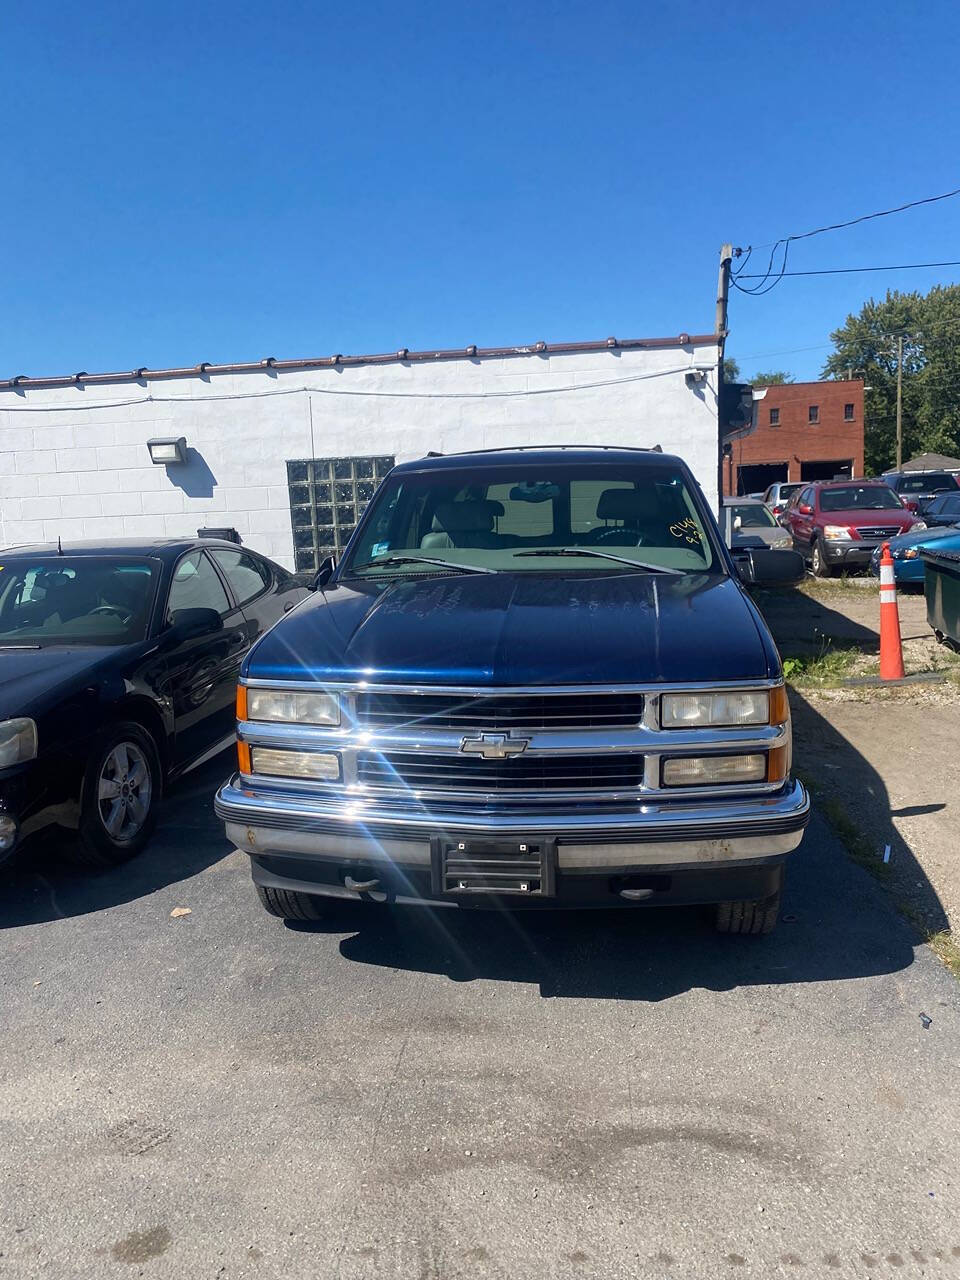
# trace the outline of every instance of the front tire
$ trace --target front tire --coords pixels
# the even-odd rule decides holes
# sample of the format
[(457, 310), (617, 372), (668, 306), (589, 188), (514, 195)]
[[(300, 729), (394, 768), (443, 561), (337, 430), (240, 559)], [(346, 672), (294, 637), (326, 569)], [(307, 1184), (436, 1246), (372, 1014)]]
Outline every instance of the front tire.
[(112, 725), (99, 737), (91, 750), (83, 781), (78, 844), (67, 852), (72, 860), (88, 867), (107, 868), (121, 864), (136, 855), (145, 847), (155, 827), (163, 780), (158, 750), (152, 736), (139, 724), (130, 722)]
[(767, 935), (773, 932), (777, 924), (781, 907), (782, 879), (781, 884), (773, 895), (760, 901), (724, 902), (718, 904), (716, 910), (716, 931), (726, 934), (753, 935)]
[(314, 921), (322, 919), (328, 913), (330, 902), (319, 895), (313, 895), (291, 890), (278, 889), (268, 886), (256, 885), (257, 894), (264, 909), (270, 914), (286, 920), (297, 921)]
[(828, 578), (833, 576), (833, 570), (826, 559), (821, 539), (816, 539), (813, 544), (811, 555), (811, 565), (814, 576), (821, 579)]

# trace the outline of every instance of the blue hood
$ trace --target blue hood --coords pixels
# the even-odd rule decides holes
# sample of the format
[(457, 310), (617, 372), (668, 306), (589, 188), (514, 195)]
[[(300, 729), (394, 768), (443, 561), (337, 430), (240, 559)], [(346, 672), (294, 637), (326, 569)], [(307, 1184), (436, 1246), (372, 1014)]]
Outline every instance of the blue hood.
[(960, 550), (960, 526), (944, 526), (918, 531), (910, 531), (890, 539), (891, 551), (913, 547), (929, 546), (944, 550)]
[(244, 674), (252, 679), (367, 680), (385, 682), (489, 686), (704, 681), (767, 678), (779, 674), (779, 658), (768, 632), (753, 603), (735, 579), (718, 575), (653, 576), (628, 573), (565, 575), (495, 573), (340, 584), (304, 604), (261, 639), (244, 662)]

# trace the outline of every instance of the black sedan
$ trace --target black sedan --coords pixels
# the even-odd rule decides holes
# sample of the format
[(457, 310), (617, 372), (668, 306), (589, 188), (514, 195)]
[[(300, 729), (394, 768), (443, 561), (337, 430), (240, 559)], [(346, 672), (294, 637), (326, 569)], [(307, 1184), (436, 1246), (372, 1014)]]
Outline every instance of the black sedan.
[(0, 862), (34, 832), (53, 825), (79, 832), (79, 840), (67, 845), (77, 859), (99, 867), (116, 864), (138, 852), (149, 838), (164, 785), (234, 742), (234, 703), (239, 666), (250, 645), (309, 593), (286, 569), (241, 546), (213, 539), (173, 539), (155, 542), (127, 541), (21, 548), (0, 552)]
[(954, 492), (941, 493), (920, 505), (920, 514), (928, 527), (951, 526), (960, 522), (960, 487)]

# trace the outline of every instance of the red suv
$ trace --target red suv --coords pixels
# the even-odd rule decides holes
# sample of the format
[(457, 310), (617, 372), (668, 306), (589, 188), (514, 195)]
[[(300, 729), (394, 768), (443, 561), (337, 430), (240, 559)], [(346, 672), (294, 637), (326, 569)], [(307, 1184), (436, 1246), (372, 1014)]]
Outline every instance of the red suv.
[(821, 577), (831, 576), (837, 569), (868, 566), (873, 548), (884, 541), (912, 529), (921, 530), (927, 526), (910, 512), (895, 492), (881, 480), (841, 480), (806, 485), (793, 495), (780, 520), (792, 535), (794, 547), (810, 560), (814, 575)]

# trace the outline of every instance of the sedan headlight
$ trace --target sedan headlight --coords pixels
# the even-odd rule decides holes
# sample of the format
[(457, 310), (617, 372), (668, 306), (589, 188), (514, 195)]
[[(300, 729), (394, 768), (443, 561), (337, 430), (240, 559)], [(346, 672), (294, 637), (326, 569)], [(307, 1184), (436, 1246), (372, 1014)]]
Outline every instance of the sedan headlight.
[(916, 547), (910, 547), (908, 548), (898, 549), (892, 552), (893, 559), (915, 559), (920, 557), (920, 549)]
[(340, 707), (338, 699), (335, 695), (323, 692), (271, 689), (241, 686), (237, 693), (237, 716), (239, 720), (279, 722), (298, 724), (335, 726), (340, 724)]
[(918, 532), (926, 530), (928, 526), (924, 520), (918, 520), (910, 527), (910, 532)]
[(36, 757), (38, 747), (37, 726), (31, 718), (21, 717), (0, 722), (0, 769), (29, 761)]
[(664, 694), (661, 700), (661, 724), (664, 729), (675, 729), (705, 727), (732, 727), (783, 722), (786, 717), (786, 700), (783, 687), (770, 690), (737, 690), (709, 693), (684, 693)]
[(848, 540), (852, 537), (850, 529), (846, 526), (828, 525), (824, 526), (823, 535), (826, 540)]

